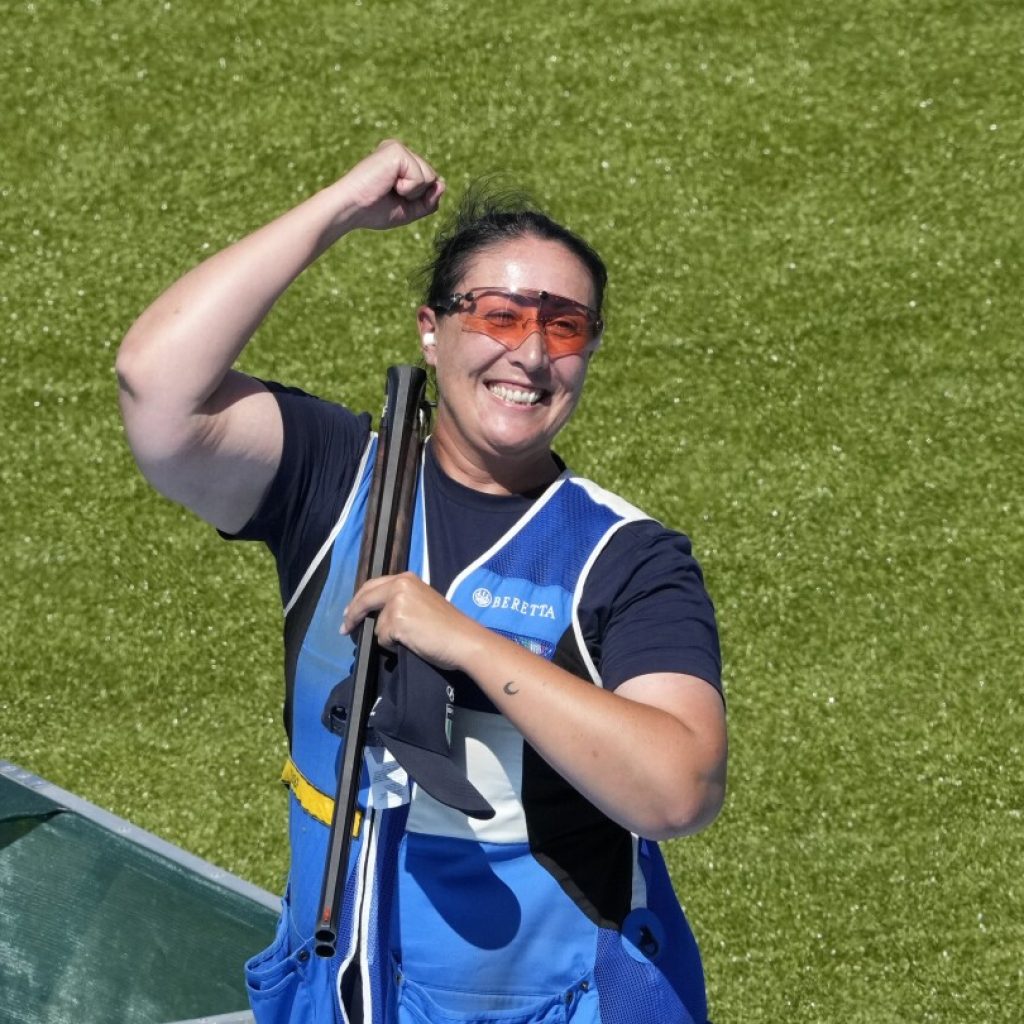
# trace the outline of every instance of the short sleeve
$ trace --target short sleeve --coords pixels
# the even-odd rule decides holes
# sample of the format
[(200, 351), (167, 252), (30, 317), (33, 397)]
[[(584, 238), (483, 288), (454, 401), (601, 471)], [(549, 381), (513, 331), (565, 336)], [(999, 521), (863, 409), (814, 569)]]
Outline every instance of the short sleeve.
[(714, 608), (688, 538), (651, 520), (625, 525), (613, 535), (595, 563), (586, 584), (580, 606), (580, 617), (585, 639), (595, 659), (604, 686), (610, 690), (638, 675), (662, 672), (680, 673), (699, 677), (721, 691), (721, 655)]
[(283, 445), (280, 465), (256, 513), (236, 535), (221, 534), (230, 540), (252, 540), (265, 542), (277, 561), (283, 602), (286, 603), (338, 518), (353, 484), (370, 432), (369, 414), (355, 414), (344, 407), (274, 382), (264, 382), (279, 404), (283, 425)]

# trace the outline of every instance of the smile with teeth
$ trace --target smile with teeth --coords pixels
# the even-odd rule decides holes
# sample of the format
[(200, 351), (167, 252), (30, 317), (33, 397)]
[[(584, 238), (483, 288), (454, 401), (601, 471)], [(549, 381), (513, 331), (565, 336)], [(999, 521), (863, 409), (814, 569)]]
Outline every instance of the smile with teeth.
[(490, 392), (503, 400), (514, 404), (530, 406), (535, 404), (542, 398), (541, 390), (514, 387), (498, 383), (492, 383), (487, 385)]

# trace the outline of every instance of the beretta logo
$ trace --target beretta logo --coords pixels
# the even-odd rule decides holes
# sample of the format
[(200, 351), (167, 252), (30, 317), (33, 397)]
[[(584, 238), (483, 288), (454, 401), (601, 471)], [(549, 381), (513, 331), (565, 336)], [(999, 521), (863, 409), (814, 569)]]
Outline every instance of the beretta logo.
[(554, 607), (549, 604), (541, 602), (533, 603), (512, 595), (494, 595), (488, 588), (480, 587), (473, 591), (472, 600), (479, 608), (489, 608), (495, 610), (507, 610), (526, 617), (538, 617), (550, 619), (556, 619)]

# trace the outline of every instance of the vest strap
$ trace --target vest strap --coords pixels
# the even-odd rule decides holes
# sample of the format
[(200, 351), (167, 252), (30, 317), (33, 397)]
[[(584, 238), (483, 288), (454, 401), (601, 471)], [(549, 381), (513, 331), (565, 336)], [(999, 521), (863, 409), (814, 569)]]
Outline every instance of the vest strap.
[(281, 781), (287, 785), (302, 808), (315, 819), (328, 826), (331, 824), (334, 808), (334, 800), (319, 790), (303, 776), (290, 756), (285, 762), (281, 775)]
[[(325, 825), (330, 826), (333, 818), (335, 803), (334, 799), (321, 791), (308, 781), (289, 756), (286, 760), (281, 773), (281, 781), (287, 785), (302, 808), (315, 819)], [(353, 821), (353, 838), (358, 838), (364, 814), (363, 810), (357, 806)]]

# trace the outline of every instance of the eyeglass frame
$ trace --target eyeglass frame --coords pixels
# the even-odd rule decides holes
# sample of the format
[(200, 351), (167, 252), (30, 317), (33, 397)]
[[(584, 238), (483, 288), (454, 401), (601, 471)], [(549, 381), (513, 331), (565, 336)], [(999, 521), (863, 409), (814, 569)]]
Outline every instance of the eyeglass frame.
[[(583, 353), (589, 345), (596, 349), (601, 343), (605, 323), (597, 310), (573, 299), (543, 290), (529, 289), (512, 289), (501, 286), (478, 286), (464, 292), (452, 294), (446, 306), (434, 305), (429, 307), (436, 313), (443, 315), (454, 315), (463, 311), (458, 308), (461, 303), (473, 300), (474, 295), (478, 293), (494, 292), (508, 296), (524, 296), (538, 303), (538, 312), (546, 301), (553, 300), (582, 311), (588, 316), (592, 335), (578, 351), (562, 353), (566, 355)], [(469, 333), (482, 333), (510, 351), (514, 351), (521, 347), (533, 332), (527, 333), (515, 348), (510, 348), (502, 341), (483, 331), (473, 331)], [(546, 331), (545, 320), (550, 318), (535, 317), (530, 322), (536, 323), (547, 348), (549, 341)]]

